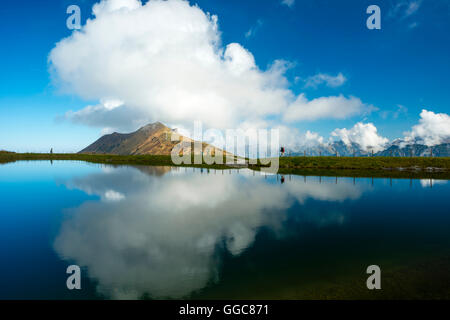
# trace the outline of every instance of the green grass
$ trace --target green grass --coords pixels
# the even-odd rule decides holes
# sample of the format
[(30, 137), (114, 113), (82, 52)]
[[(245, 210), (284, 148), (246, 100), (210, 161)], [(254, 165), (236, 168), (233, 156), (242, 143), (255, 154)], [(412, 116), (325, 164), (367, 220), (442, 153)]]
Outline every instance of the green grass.
[[(450, 158), (401, 157), (281, 157), (279, 161), (279, 174), (290, 174), (332, 176), (373, 177), (414, 178), (425, 178), (450, 179)], [(13, 152), (0, 151), (0, 163), (5, 163), (19, 161), (44, 160), (71, 160), (120, 165), (174, 166), (170, 156), (160, 155), (129, 155), (125, 156), (119, 155), (65, 154), (11, 153)], [(189, 164), (180, 166), (198, 167), (222, 169), (230, 168), (230, 166), (218, 164), (209, 165), (204, 163), (202, 164)], [(250, 166), (251, 169), (259, 170), (262, 166), (259, 164)]]
[(396, 169), (400, 168), (412, 170), (420, 169), (435, 168), (450, 170), (450, 158), (411, 157), (282, 157), (280, 160), (280, 168), (296, 168), (335, 169), (379, 169), (383, 170), (388, 169)]
[[(0, 151), (0, 163), (6, 163), (18, 161), (50, 160), (61, 160), (82, 161), (94, 163), (121, 165), (139, 165), (162, 166), (175, 166), (172, 161), (171, 156), (161, 155), (116, 155), (84, 154), (49, 154), (27, 153), (13, 153)], [(229, 166), (217, 164), (210, 165), (206, 164), (193, 164), (193, 159), (189, 165), (179, 165), (182, 166), (212, 168), (229, 168)]]
[(317, 175), (326, 176), (370, 177), (414, 178), (425, 178), (450, 179), (450, 158), (400, 157), (281, 157), (279, 174)]

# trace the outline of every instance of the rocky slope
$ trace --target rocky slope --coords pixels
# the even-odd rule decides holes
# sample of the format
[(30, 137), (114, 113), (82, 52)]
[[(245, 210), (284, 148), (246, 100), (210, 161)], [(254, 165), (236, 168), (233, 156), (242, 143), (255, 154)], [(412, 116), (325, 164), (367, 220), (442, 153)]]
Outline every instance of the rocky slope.
[[(92, 144), (79, 152), (85, 154), (106, 154), (129, 155), (170, 155), (173, 148), (182, 141), (189, 143), (192, 147), (185, 148), (184, 151), (186, 154), (190, 154), (193, 148), (193, 140), (189, 138), (179, 135), (176, 131), (171, 129), (160, 122), (157, 122), (147, 125), (134, 132), (125, 134), (115, 132), (111, 134), (105, 135), (100, 138)], [(217, 149), (213, 146), (203, 143), (203, 153), (214, 155)]]

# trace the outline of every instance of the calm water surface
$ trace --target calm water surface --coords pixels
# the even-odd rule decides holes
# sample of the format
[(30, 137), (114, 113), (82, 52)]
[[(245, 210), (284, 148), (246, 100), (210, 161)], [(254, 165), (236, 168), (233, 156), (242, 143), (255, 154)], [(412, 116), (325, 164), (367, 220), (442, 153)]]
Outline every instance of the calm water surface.
[[(376, 264), (382, 268), (382, 295), (414, 297), (421, 291), (436, 297), (448, 295), (446, 274), (449, 270), (450, 242), (450, 184), (444, 180), (423, 180), (284, 176), (266, 176), (247, 170), (220, 171), (188, 168), (108, 166), (66, 161), (47, 162), (39, 161), (0, 165), (0, 299), (55, 299), (216, 298), (364, 298), (369, 293), (365, 286), (367, 265)], [(69, 291), (66, 287), (66, 268), (72, 264), (82, 266), (82, 290)]]

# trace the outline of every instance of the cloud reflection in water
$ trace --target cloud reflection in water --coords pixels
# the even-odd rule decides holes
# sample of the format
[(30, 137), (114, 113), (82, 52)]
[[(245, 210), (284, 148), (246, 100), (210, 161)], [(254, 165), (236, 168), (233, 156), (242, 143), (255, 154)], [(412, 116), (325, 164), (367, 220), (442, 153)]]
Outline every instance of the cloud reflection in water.
[[(363, 189), (346, 181), (336, 184), (310, 181), (306, 184), (298, 178), (281, 185), (275, 183), (274, 178), (266, 179), (258, 174), (252, 177), (252, 171), (242, 170), (238, 174), (219, 171), (209, 174), (180, 169), (137, 167), (118, 167), (75, 179), (66, 183), (68, 188), (82, 190), (87, 193), (100, 196), (100, 200), (87, 202), (76, 208), (63, 224), (54, 244), (55, 249), (63, 258), (74, 260), (78, 265), (87, 267), (90, 276), (98, 280), (98, 292), (115, 299), (138, 298), (147, 293), (151, 298), (182, 298), (203, 287), (211, 280), (218, 277), (217, 250), (222, 243), (231, 254), (239, 255), (252, 245), (256, 234), (261, 227), (267, 227), (277, 232), (281, 232), (283, 222), (287, 217), (286, 210), (296, 203), (301, 204), (309, 198), (325, 201), (340, 201), (359, 198)], [(341, 224), (344, 218), (342, 213), (331, 212), (326, 216), (297, 212), (319, 226), (332, 223)]]

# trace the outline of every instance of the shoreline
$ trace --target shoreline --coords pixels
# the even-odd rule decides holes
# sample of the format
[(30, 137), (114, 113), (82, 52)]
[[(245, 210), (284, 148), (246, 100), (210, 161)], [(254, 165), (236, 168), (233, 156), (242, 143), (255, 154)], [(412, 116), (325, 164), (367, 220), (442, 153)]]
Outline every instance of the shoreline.
[[(280, 157), (278, 174), (285, 175), (323, 176), (381, 178), (440, 179), (450, 179), (450, 158), (432, 158), (414, 157), (410, 158), (390, 157)], [(78, 154), (54, 154), (32, 153), (14, 153), (1, 151), (0, 156), (0, 165), (20, 161), (34, 161), (38, 160), (51, 161), (83, 161), (93, 163), (116, 165), (138, 165), (184, 167), (189, 167), (211, 169), (228, 169), (247, 168), (258, 171), (265, 166), (259, 164), (242, 166), (234, 164), (186, 164), (174, 165), (169, 155), (122, 155)]]

